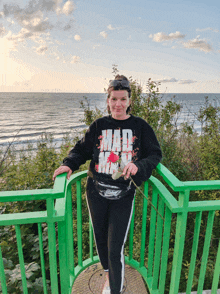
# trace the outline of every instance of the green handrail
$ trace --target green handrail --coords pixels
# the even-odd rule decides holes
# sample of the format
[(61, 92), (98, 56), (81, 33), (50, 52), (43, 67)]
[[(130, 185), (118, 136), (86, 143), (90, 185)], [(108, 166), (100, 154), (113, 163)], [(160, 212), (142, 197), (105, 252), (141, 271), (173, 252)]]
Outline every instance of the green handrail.
[[(214, 221), (216, 217), (216, 211), (220, 210), (220, 200), (200, 201), (190, 201), (190, 191), (199, 190), (220, 190), (220, 181), (183, 182), (178, 180), (164, 165), (160, 164), (155, 168), (172, 190), (179, 193), (178, 201), (158, 179), (152, 176), (144, 185), (144, 194), (146, 198), (137, 198), (142, 196), (136, 195), (136, 202), (142, 200), (141, 232), (139, 257), (136, 257), (134, 240), (136, 219), (140, 219), (135, 207), (130, 229), (130, 236), (128, 242), (128, 254), (125, 258), (126, 263), (133, 267), (141, 274), (147, 285), (150, 294), (163, 294), (167, 288), (167, 281), (169, 281), (169, 294), (177, 294), (179, 290), (184, 253), (185, 243), (185, 239), (189, 217), (195, 221), (192, 244), (190, 265), (185, 293), (191, 293), (195, 273), (197, 258), (197, 252), (201, 245), (199, 241), (202, 216), (207, 211), (208, 217), (203, 248), (202, 263), (198, 278), (198, 293), (202, 293), (207, 268)], [(69, 294), (78, 275), (89, 266), (100, 261), (95, 253), (93, 231), (89, 215), (82, 214), (82, 208), (85, 204), (85, 198), (82, 194), (81, 180), (87, 176), (87, 170), (72, 175), (69, 180), (66, 180), (66, 174), (60, 175), (56, 178), (53, 189), (44, 189), (24, 191), (14, 191), (0, 192), (0, 202), (7, 202), (45, 199), (47, 208), (45, 211), (4, 214), (0, 214), (0, 226), (7, 226), (14, 225), (16, 230), (16, 236), (21, 273), (23, 292), (28, 294), (26, 266), (23, 251), (23, 237), (19, 226), (34, 223), (38, 226), (41, 272), (43, 283), (43, 291), (47, 294), (46, 266), (50, 266), (50, 281), (52, 293)], [(220, 241), (219, 243), (213, 270), (213, 276), (211, 293), (216, 294), (219, 286), (220, 260)], [(4, 250), (0, 246), (0, 281), (3, 294), (7, 293), (7, 280), (4, 268)], [(46, 223), (48, 231), (49, 264), (46, 264), (42, 231), (42, 223)], [(89, 252), (84, 252), (83, 248), (85, 247), (83, 230), (84, 226), (83, 221), (84, 217), (88, 218), (88, 244)], [(164, 218), (163, 221), (147, 201), (148, 197)], [(172, 258), (170, 244), (171, 231), (175, 239)], [(168, 262), (172, 259), (172, 269), (168, 271)], [(77, 193), (72, 193), (73, 186)]]

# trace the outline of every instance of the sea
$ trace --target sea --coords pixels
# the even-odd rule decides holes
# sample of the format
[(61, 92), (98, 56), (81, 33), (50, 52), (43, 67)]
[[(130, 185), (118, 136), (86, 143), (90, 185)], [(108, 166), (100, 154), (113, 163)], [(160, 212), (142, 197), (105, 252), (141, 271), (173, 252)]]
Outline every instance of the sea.
[[(106, 101), (107, 97), (106, 93), (28, 93), (0, 92), (0, 150), (6, 150), (10, 143), (16, 151), (27, 150), (30, 142), (34, 151), (39, 141), (43, 134), (52, 134), (55, 148), (59, 148), (63, 139), (67, 134), (72, 138), (76, 136), (80, 136), (82, 130), (88, 128), (83, 121), (84, 112), (79, 103), (83, 101), (85, 105), (89, 105), (90, 109), (99, 108), (103, 113), (106, 109)], [(194, 123), (194, 129), (199, 135), (201, 132), (201, 124), (197, 121), (196, 116), (199, 110), (205, 104), (205, 97), (209, 97), (209, 101), (213, 106), (220, 107), (220, 94), (196, 93), (189, 94), (171, 93), (160, 94), (162, 103), (164, 104), (171, 99), (182, 106), (180, 114), (174, 118), (177, 122), (178, 127), (183, 122)]]

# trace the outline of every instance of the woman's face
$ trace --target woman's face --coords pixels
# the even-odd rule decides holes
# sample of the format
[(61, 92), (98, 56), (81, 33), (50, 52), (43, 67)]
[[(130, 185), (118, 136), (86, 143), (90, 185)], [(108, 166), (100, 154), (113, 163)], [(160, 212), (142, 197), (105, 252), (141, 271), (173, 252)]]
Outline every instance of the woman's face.
[(127, 118), (126, 110), (130, 104), (130, 101), (128, 93), (126, 90), (112, 90), (110, 96), (107, 100), (107, 103), (109, 107), (113, 118), (122, 120)]

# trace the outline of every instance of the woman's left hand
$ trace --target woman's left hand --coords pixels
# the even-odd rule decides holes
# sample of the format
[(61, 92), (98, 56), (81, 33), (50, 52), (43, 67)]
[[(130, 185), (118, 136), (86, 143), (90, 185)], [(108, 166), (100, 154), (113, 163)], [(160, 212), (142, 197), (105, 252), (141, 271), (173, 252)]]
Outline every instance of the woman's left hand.
[(135, 164), (130, 162), (131, 163), (129, 163), (124, 167), (122, 175), (122, 177), (123, 175), (125, 180), (129, 178), (131, 174), (132, 175), (135, 175), (137, 173), (138, 169), (138, 168)]

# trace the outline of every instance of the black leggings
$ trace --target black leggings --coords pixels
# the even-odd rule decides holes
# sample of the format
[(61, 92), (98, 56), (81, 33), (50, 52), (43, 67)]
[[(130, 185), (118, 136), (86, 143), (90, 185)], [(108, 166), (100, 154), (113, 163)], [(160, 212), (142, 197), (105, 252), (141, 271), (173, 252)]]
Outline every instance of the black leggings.
[(134, 193), (117, 200), (109, 200), (99, 195), (94, 186), (93, 180), (89, 177), (87, 180), (87, 202), (93, 226), (97, 250), (101, 264), (106, 271), (109, 270), (109, 277), (111, 294), (119, 294), (122, 292), (124, 279), (124, 247), (128, 232), (133, 211)]

